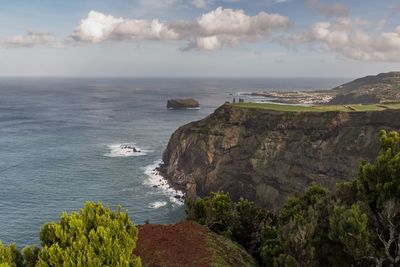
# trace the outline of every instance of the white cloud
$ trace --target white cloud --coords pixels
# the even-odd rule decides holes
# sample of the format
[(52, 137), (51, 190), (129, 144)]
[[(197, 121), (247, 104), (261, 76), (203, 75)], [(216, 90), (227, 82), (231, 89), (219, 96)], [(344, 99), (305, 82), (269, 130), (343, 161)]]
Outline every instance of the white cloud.
[(78, 27), (77, 27), (72, 35), (73, 39), (80, 41), (84, 41), (89, 42), (96, 43), (104, 41), (110, 37), (118, 24), (122, 23), (124, 20), (121, 18), (115, 18), (112, 16), (108, 16), (98, 12), (91, 11), (86, 19), (83, 19)]
[(306, 3), (313, 8), (319, 13), (329, 17), (335, 17), (333, 16), (343, 17), (347, 17), (349, 12), (348, 8), (344, 5), (339, 3), (336, 3), (332, 5), (328, 5), (324, 3), (319, 0), (306, 0)]
[[(395, 62), (400, 61), (400, 25), (392, 31), (380, 33), (370, 33), (364, 28), (372, 26), (371, 24), (361, 20), (341, 19), (334, 22), (321, 22), (315, 23), (305, 34), (292, 36), (291, 41), (294, 44), (309, 44), (320, 49), (334, 52), (348, 58), (364, 61), (391, 61)], [(376, 26), (381, 23), (378, 22)]]
[(157, 20), (142, 20), (118, 18), (93, 11), (89, 13), (87, 18), (83, 19), (80, 24), (71, 35), (72, 39), (78, 42), (87, 43), (98, 43), (108, 41), (131, 40), (157, 40), (161, 41), (176, 40), (188, 41), (188, 45), (183, 50), (197, 49), (202, 50), (215, 50), (227, 46), (235, 45), (241, 42), (252, 42), (266, 37), (274, 31), (287, 28), (291, 25), (290, 20), (286, 17), (276, 14), (271, 14), (262, 12), (254, 16), (249, 16), (245, 14), (243, 10), (224, 9), (221, 7), (203, 15), (193, 21), (181, 21), (161, 22)]
[(55, 47), (59, 46), (59, 45), (56, 40), (56, 39), (52, 33), (36, 31), (28, 30), (25, 35), (18, 35), (4, 38), (0, 38), (0, 46), (2, 46), (8, 48), (34, 47), (35, 46), (46, 46)]
[(170, 28), (157, 20), (147, 21), (149, 20), (138, 20), (118, 18), (100, 13), (100, 12), (91, 11), (86, 19), (83, 19), (80, 24), (71, 35), (74, 40), (79, 42), (98, 43), (110, 40), (140, 39), (167, 40), (173, 40), (178, 38), (178, 35)]
[(195, 33), (194, 39), (186, 49), (191, 49), (196, 48), (202, 50), (215, 50), (224, 46), (232, 46), (244, 41), (249, 42), (253, 42), (267, 37), (271, 32), (290, 27), (291, 23), (288, 18), (277, 14), (271, 14), (264, 12), (262, 12), (254, 16), (249, 16), (245, 14), (243, 10), (224, 9), (220, 7), (215, 10), (205, 14), (198, 18), (196, 22), (197, 30)]
[(203, 50), (214, 50), (219, 49), (222, 45), (219, 39), (215, 36), (212, 36), (208, 37), (198, 37), (196, 41), (196, 47)]

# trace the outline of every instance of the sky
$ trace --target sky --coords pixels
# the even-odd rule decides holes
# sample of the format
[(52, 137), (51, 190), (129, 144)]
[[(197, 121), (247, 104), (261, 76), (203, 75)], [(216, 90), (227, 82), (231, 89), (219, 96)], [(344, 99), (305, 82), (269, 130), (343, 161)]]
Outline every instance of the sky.
[(389, 71), (400, 71), (400, 2), (396, 0), (353, 0), (349, 1), (311, 0), (145, 0), (0, 0), (0, 76), (69, 77), (304, 77), (357, 77)]

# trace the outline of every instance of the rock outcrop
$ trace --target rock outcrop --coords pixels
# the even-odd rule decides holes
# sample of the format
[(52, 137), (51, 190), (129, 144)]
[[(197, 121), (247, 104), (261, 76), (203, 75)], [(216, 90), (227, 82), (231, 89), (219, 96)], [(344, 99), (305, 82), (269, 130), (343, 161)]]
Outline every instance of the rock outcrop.
[(287, 197), (297, 191), (302, 191), (313, 182), (332, 188), (336, 182), (350, 180), (356, 177), (360, 161), (373, 159), (377, 155), (379, 148), (379, 130), (384, 129), (400, 129), (400, 110), (393, 110), (358, 112), (285, 112), (260, 109), (241, 108), (227, 103), (205, 119), (185, 125), (177, 130), (172, 136), (163, 157), (164, 164), (159, 169), (175, 188), (186, 191), (189, 198), (206, 195), (213, 191), (223, 190), (230, 193), (234, 200), (243, 197), (253, 200), (260, 206), (274, 208), (281, 206)]
[(199, 102), (193, 99), (172, 99), (167, 101), (167, 108), (172, 109), (191, 109), (198, 108), (200, 107)]

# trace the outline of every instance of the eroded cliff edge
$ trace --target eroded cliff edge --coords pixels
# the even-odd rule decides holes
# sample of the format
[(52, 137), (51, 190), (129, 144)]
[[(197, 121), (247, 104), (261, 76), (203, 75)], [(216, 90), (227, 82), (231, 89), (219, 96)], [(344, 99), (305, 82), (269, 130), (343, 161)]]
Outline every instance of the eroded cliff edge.
[(315, 182), (331, 188), (337, 181), (352, 180), (357, 174), (359, 164), (362, 159), (374, 159), (379, 149), (378, 132), (382, 129), (400, 129), (400, 110), (357, 112), (287, 112), (259, 109), (243, 108), (228, 104), (219, 108), (212, 114), (201, 121), (190, 123), (178, 129), (172, 136), (163, 157), (164, 164), (159, 169), (175, 188), (185, 190), (189, 197), (204, 196), (213, 191), (223, 190), (230, 193), (233, 198), (245, 197), (264, 207), (275, 208), (281, 205), (286, 198), (294, 192), (303, 190), (310, 184)]

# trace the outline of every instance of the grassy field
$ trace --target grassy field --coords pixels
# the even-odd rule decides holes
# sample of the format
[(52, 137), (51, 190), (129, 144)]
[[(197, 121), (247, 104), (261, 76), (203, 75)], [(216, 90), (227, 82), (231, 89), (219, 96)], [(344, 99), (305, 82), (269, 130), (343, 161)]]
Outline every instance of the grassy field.
[(345, 105), (329, 105), (311, 106), (289, 105), (285, 104), (263, 103), (238, 103), (234, 104), (230, 104), (236, 107), (243, 108), (247, 108), (264, 109), (278, 111), (301, 112), (325, 112), (330, 111), (351, 112), (374, 111), (380, 111), (388, 109), (400, 109), (400, 103), (380, 104), (367, 104)]

